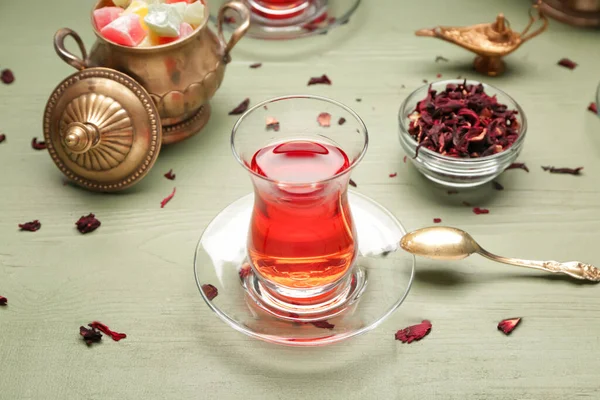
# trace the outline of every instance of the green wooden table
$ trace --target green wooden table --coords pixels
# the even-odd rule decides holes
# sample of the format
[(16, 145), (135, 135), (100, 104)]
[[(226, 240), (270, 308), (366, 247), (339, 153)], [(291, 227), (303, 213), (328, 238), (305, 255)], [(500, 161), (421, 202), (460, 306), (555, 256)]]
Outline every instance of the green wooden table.
[[(232, 157), (228, 136), (235, 119), (226, 113), (247, 96), (254, 103), (287, 93), (310, 93), (332, 97), (353, 107), (369, 126), (371, 143), (363, 164), (352, 174), (359, 191), (386, 205), (410, 230), (431, 224), (434, 217), (471, 232), (484, 246), (497, 253), (534, 259), (582, 260), (598, 265), (600, 142), (600, 119), (585, 109), (594, 98), (599, 79), (598, 31), (579, 30), (551, 20), (549, 30), (507, 58), (510, 70), (502, 78), (484, 79), (508, 92), (524, 107), (530, 126), (522, 157), (531, 171), (511, 170), (500, 177), (504, 192), (487, 187), (450, 197), (421, 177), (410, 164), (405, 164), (397, 136), (397, 111), (403, 99), (425, 79), (434, 80), (436, 75), (474, 77), (471, 54), (441, 41), (414, 37), (415, 29), (441, 24), (463, 25), (491, 21), (503, 11), (517, 31), (526, 24), (529, 1), (423, 0), (413, 2), (392, 0), (365, 1), (350, 23), (325, 36), (289, 43), (265, 43), (245, 38), (234, 51), (223, 85), (212, 101), (213, 115), (205, 130), (184, 144), (164, 148), (150, 174), (130, 191), (114, 195), (96, 194), (63, 184), (63, 177), (45, 151), (34, 151), (30, 145), (32, 137), (42, 138), (42, 113), (49, 94), (73, 70), (54, 55), (52, 36), (59, 27), (75, 28), (90, 47), (94, 38), (88, 21), (92, 0), (36, 1), (1, 1), (0, 7), (0, 69), (11, 67), (17, 80), (11, 85), (0, 84), (0, 128), (8, 137), (0, 147), (0, 295), (8, 297), (10, 305), (0, 308), (0, 399), (290, 399), (559, 399), (600, 398), (600, 288), (493, 263), (475, 256), (457, 264), (418, 260), (415, 282), (407, 301), (381, 326), (364, 336), (330, 347), (311, 349), (285, 348), (258, 342), (230, 329), (211, 312), (198, 294), (192, 274), (192, 260), (197, 239), (212, 217), (232, 201), (251, 191), (250, 180)], [(86, 347), (77, 333), (79, 327), (96, 318), (129, 335), (126, 340)], [(423, 341), (407, 345), (394, 340), (394, 331), (429, 318), (434, 329)], [(81, 235), (74, 228), (75, 220), (93, 211), (103, 223), (93, 234)], [(553, 175), (542, 171), (540, 165), (585, 166), (583, 176)], [(495, 329), (499, 320), (523, 316), (523, 322), (510, 337)], [(17, 223), (40, 219), (43, 228), (36, 233), (18, 232)], [(327, 73), (334, 85), (306, 87), (307, 79)], [(461, 204), (463, 200), (491, 210), (489, 215), (477, 215)], [(555, 65), (564, 56), (580, 63), (573, 71)], [(158, 203), (176, 186), (176, 197), (162, 210)], [(178, 174), (175, 183), (162, 177), (171, 168)], [(442, 55), (451, 61), (435, 64), (436, 55)], [(247, 68), (252, 62), (264, 62), (261, 69)]]

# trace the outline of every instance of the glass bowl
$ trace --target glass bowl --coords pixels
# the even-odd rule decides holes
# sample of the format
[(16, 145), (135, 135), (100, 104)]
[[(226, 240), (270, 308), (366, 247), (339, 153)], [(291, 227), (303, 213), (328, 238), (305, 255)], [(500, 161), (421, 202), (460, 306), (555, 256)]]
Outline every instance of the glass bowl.
[(490, 85), (475, 80), (466, 80), (467, 84), (483, 85), (486, 94), (497, 97), (499, 103), (505, 104), (510, 109), (516, 109), (518, 113), (516, 117), (520, 125), (519, 137), (511, 147), (499, 153), (479, 158), (458, 158), (442, 155), (423, 147), (419, 149), (418, 157), (415, 156), (418, 144), (408, 131), (410, 121), (408, 117), (414, 110), (418, 102), (426, 98), (429, 87), (439, 92), (445, 90), (447, 84), (461, 84), (465, 80), (456, 79), (436, 82), (418, 88), (405, 99), (400, 108), (399, 115), (399, 137), (402, 147), (406, 153), (407, 157), (424, 176), (432, 181), (445, 186), (457, 188), (468, 188), (482, 185), (494, 179), (515, 161), (522, 149), (526, 135), (527, 125), (525, 114), (517, 102), (506, 93)]

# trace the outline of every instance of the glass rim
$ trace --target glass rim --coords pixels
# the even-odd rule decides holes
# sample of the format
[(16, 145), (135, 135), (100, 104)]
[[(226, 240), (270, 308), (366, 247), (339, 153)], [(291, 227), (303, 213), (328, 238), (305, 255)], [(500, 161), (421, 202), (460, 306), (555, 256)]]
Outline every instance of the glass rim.
[[(303, 94), (295, 94), (276, 97), (265, 100), (251, 107), (240, 116), (232, 128), (230, 140), (230, 145), (235, 158), (242, 167), (254, 176), (268, 182), (278, 184), (283, 184), (293, 186), (325, 183), (336, 179), (351, 172), (360, 162), (366, 153), (369, 141), (368, 130), (364, 122), (356, 112), (344, 104), (340, 102), (324, 96)], [(235, 142), (235, 138), (238, 130), (246, 117), (256, 110), (268, 104), (279, 101), (292, 99), (307, 99), (327, 102), (345, 110), (354, 118), (364, 133), (364, 142), (361, 150), (357, 157), (353, 159), (348, 168), (328, 178), (316, 181), (306, 182), (290, 182), (273, 179), (259, 174), (252, 170), (244, 161), (236, 149)]]
[(515, 142), (509, 147), (498, 153), (483, 157), (475, 158), (459, 158), (442, 155), (424, 147), (419, 148), (419, 156), (422, 152), (426, 155), (438, 160), (449, 162), (456, 164), (472, 165), (478, 163), (482, 163), (495, 160), (501, 158), (512, 151), (519, 148), (522, 144), (526, 135), (527, 129), (527, 118), (520, 104), (511, 96), (504, 91), (492, 85), (477, 80), (464, 78), (466, 79), (450, 79), (432, 82), (421, 86), (414, 90), (410, 95), (405, 98), (400, 107), (398, 117), (400, 126), (401, 134), (405, 138), (416, 147), (420, 144), (408, 133), (408, 115), (405, 115), (408, 105), (422, 90), (426, 90), (433, 85), (443, 85), (461, 83), (465, 82), (473, 84), (482, 84), (485, 88), (489, 88), (507, 97), (517, 110), (521, 118), (522, 123), (519, 130), (519, 136)]

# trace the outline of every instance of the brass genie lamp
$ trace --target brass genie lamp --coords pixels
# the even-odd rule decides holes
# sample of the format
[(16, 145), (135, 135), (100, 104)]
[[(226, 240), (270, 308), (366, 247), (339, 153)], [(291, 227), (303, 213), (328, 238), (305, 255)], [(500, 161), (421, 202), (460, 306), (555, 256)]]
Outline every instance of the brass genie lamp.
[[(477, 54), (474, 63), (475, 71), (490, 76), (497, 76), (502, 74), (506, 67), (502, 58), (518, 49), (522, 44), (545, 31), (548, 25), (548, 19), (539, 9), (539, 3), (535, 3), (529, 10), (530, 21), (523, 31), (519, 33), (512, 30), (508, 21), (502, 13), (498, 15), (495, 22), (462, 27), (440, 26), (430, 29), (421, 29), (416, 31), (416, 35), (438, 38), (460, 46)], [(536, 21), (542, 21), (542, 26), (534, 32), (528, 32)], [(532, 13), (537, 10), (537, 17)]]

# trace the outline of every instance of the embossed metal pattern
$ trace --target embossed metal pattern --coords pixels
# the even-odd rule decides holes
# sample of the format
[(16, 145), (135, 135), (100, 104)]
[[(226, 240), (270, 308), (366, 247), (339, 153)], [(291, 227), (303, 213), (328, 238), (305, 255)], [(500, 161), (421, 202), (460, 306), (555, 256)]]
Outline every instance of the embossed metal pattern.
[[(154, 163), (160, 150), (162, 139), (162, 131), (156, 107), (148, 94), (136, 81), (124, 74), (105, 68), (89, 68), (71, 75), (58, 85), (49, 98), (44, 115), (44, 134), (51, 157), (60, 170), (70, 179), (82, 186), (95, 191), (117, 191), (127, 188), (143, 178)], [(87, 150), (83, 152), (74, 151), (79, 144), (64, 138), (69, 135), (81, 134), (80, 126), (90, 126), (91, 131), (97, 130), (99, 139), (87, 144)]]

